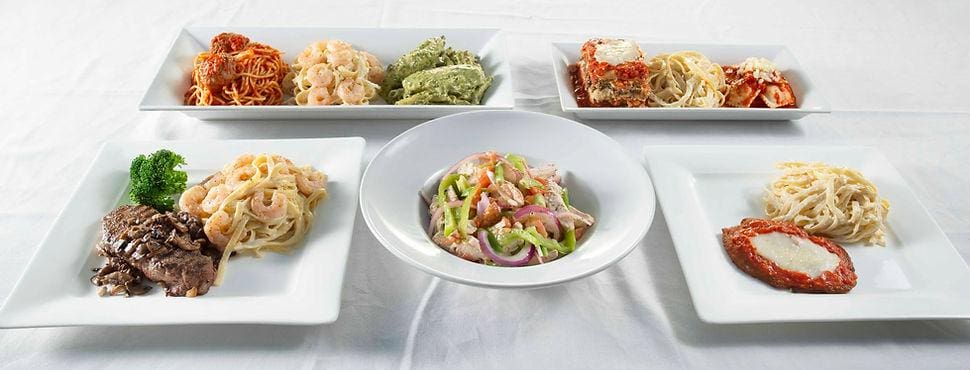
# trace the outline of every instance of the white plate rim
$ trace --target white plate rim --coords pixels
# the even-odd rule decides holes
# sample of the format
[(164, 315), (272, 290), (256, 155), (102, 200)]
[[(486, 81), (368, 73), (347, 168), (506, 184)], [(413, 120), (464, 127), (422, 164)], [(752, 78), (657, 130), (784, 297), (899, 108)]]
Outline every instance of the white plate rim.
[[(563, 65), (560, 55), (563, 46), (567, 45), (580, 47), (584, 41), (570, 40), (551, 41), (548, 46), (551, 56), (551, 66), (556, 84), (561, 110), (578, 116), (585, 119), (602, 120), (616, 119), (651, 120), (675, 119), (680, 120), (744, 120), (751, 119), (748, 115), (771, 116), (764, 120), (779, 120), (773, 116), (787, 116), (799, 119), (809, 114), (831, 114), (831, 107), (817, 85), (808, 75), (805, 68), (785, 45), (777, 44), (738, 43), (680, 42), (673, 43), (650, 41), (640, 41), (638, 45), (661, 45), (675, 47), (679, 50), (728, 47), (733, 48), (776, 48), (790, 55), (798, 65), (798, 71), (805, 74), (805, 80), (817, 96), (818, 104), (805, 108), (799, 102), (799, 107), (774, 110), (766, 108), (694, 108), (672, 108), (662, 107), (640, 108), (606, 107), (578, 107), (573, 96), (562, 93), (572, 90), (567, 81), (561, 76)], [(609, 117), (613, 114), (618, 114), (625, 117)]]
[[(678, 216), (686, 205), (674, 202), (674, 196), (663, 181), (658, 181), (656, 187), (658, 201), (663, 209), (676, 253), (682, 269), (695, 310), (702, 321), (713, 324), (738, 324), (784, 322), (897, 321), (933, 319), (970, 319), (970, 296), (940, 297), (929, 294), (938, 303), (952, 303), (952, 307), (913, 313), (891, 312), (868, 313), (864, 311), (840, 312), (838, 316), (824, 317), (817, 314), (809, 315), (790, 315), (765, 309), (759, 310), (760, 317), (754, 317), (750, 314), (727, 313), (713, 308), (714, 303), (699, 279), (697, 270), (704, 267), (692, 265), (689, 249), (696, 241), (684, 227), (685, 220), (677, 220)], [(931, 223), (933, 230), (927, 231), (944, 244), (941, 251), (955, 255), (964, 275), (970, 270), (945, 234), (902, 176), (878, 149), (869, 146), (847, 145), (761, 145), (757, 146), (737, 145), (644, 145), (642, 158), (654, 179), (670, 173), (655, 168), (670, 164), (679, 165), (677, 159), (661, 152), (675, 150), (686, 152), (693, 151), (716, 151), (727, 153), (736, 150), (763, 150), (772, 152), (792, 149), (809, 152), (838, 150), (873, 156), (886, 167), (888, 176), (901, 185), (906, 201), (913, 201), (924, 222)], [(729, 301), (719, 300), (716, 305), (730, 308), (739, 306)], [(826, 297), (831, 295), (810, 295), (798, 294), (804, 296)], [(910, 296), (901, 295), (901, 299), (911, 300)], [(678, 166), (679, 170), (688, 170), (683, 166)], [(704, 210), (690, 210), (703, 213)], [(886, 297), (878, 297), (882, 302)], [(731, 266), (730, 261), (724, 261)]]
[[(270, 31), (293, 29), (311, 29), (323, 31), (426, 31), (430, 34), (461, 31), (490, 32), (499, 52), (497, 74), (507, 76), (509, 85), (508, 90), (514, 94), (514, 82), (508, 57), (504, 31), (498, 28), (484, 27), (457, 28), (451, 27), (323, 27), (301, 26), (269, 26), (265, 25), (251, 26), (188, 25), (180, 28), (168, 44), (167, 52), (155, 65), (153, 77), (142, 94), (137, 108), (141, 111), (165, 111), (180, 112), (186, 114), (212, 112), (247, 113), (316, 113), (320, 115), (308, 119), (342, 119), (348, 114), (361, 115), (360, 119), (393, 119), (373, 115), (385, 111), (400, 112), (411, 117), (437, 118), (450, 113), (483, 110), (514, 110), (514, 96), (509, 96), (507, 100), (493, 104), (465, 105), (345, 105), (318, 107), (278, 105), (272, 106), (209, 106), (159, 105), (146, 103), (162, 72), (163, 68), (175, 52), (175, 46), (179, 39), (188, 35), (193, 30), (240, 29)], [(252, 116), (253, 120), (270, 120), (275, 118)], [(204, 118), (208, 120), (220, 120), (232, 118)]]
[[(158, 147), (170, 146), (174, 144), (189, 144), (222, 143), (235, 144), (269, 142), (301, 142), (305, 143), (342, 142), (350, 146), (348, 154), (355, 160), (354, 173), (349, 178), (348, 191), (355, 192), (359, 190), (360, 166), (366, 141), (361, 137), (334, 137), (329, 138), (279, 139), (252, 139), (230, 140), (211, 139), (201, 140), (115, 140), (103, 142), (83, 175), (75, 186), (65, 205), (60, 209), (42, 238), (36, 250), (22, 271), (13, 288), (0, 307), (0, 329), (93, 326), (150, 326), (196, 324), (262, 324), (285, 325), (318, 325), (335, 322), (339, 314), (344, 276), (351, 246), (358, 199), (357, 194), (347, 194), (345, 200), (350, 201), (353, 211), (349, 213), (350, 223), (345, 230), (333, 230), (341, 233), (340, 237), (346, 240), (343, 261), (339, 261), (340, 269), (339, 274), (335, 274), (335, 279), (339, 281), (335, 295), (335, 304), (324, 302), (324, 297), (320, 295), (293, 300), (293, 296), (284, 296), (275, 299), (278, 303), (303, 304), (302, 312), (315, 312), (315, 315), (290, 315), (292, 311), (281, 313), (269, 313), (262, 319), (258, 315), (246, 317), (224, 318), (216, 316), (207, 318), (203, 315), (172, 317), (154, 320), (134, 319), (136, 320), (106, 321), (82, 319), (54, 319), (41, 322), (20, 320), (18, 312), (10, 307), (23, 288), (24, 281), (45, 255), (53, 252), (54, 247), (50, 246), (50, 238), (60, 229), (64, 228), (65, 213), (82, 196), (81, 191), (91, 179), (103, 156), (107, 155), (110, 148), (125, 145), (142, 145)], [(244, 302), (251, 297), (241, 297), (237, 300)], [(109, 297), (104, 299), (126, 299), (128, 298)]]
[[(377, 158), (400, 140), (406, 139), (413, 131), (445, 122), (465, 115), (498, 113), (503, 114), (525, 114), (540, 117), (551, 117), (558, 120), (562, 120), (581, 127), (591, 133), (612, 141), (619, 146), (614, 140), (605, 134), (590, 127), (568, 119), (542, 113), (523, 111), (505, 111), (501, 112), (463, 112), (431, 120), (407, 130), (386, 143), (375, 155), (364, 171), (361, 181), (361, 189), (358, 193), (361, 198), (359, 205), (364, 220), (371, 232), (384, 248), (411, 266), (434, 276), (454, 282), (477, 287), (505, 289), (531, 289), (552, 286), (584, 278), (596, 274), (617, 263), (631, 253), (639, 244), (648, 232), (656, 213), (656, 202), (655, 195), (647, 198), (652, 202), (645, 208), (648, 220), (639, 230), (628, 246), (622, 246), (623, 251), (611, 259), (593, 269), (588, 270), (578, 274), (544, 281), (511, 283), (491, 282), (485, 282), (439, 271), (412, 258), (399, 247), (395, 245), (393, 240), (382, 232), (373, 216), (365, 209), (363, 199), (369, 171)], [(645, 181), (647, 193), (654, 194), (655, 188), (641, 164), (639, 173)], [(633, 160), (627, 155), (627, 159)]]

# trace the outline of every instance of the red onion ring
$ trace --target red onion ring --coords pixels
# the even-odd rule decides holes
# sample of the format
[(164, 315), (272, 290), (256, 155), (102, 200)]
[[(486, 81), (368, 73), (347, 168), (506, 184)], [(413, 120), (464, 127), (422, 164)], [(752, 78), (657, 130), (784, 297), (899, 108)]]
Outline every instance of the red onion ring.
[(517, 253), (511, 256), (503, 256), (496, 253), (492, 248), (488, 240), (488, 235), (486, 230), (480, 230), (477, 235), (480, 247), (483, 253), (491, 260), (500, 265), (508, 267), (517, 267), (526, 265), (535, 255), (535, 247), (531, 245), (523, 248)]
[(533, 216), (538, 217), (547, 231), (551, 233), (553, 239), (558, 240), (562, 232), (562, 227), (555, 213), (544, 207), (536, 205), (527, 205), (517, 210), (514, 215), (515, 221), (522, 222), (526, 217)]
[(482, 213), (486, 209), (490, 202), (487, 192), (482, 191), (484, 192), (481, 192), (481, 196), (479, 201), (476, 206), (476, 212), (478, 213)]
[(429, 235), (434, 235), (437, 231), (437, 223), (443, 215), (444, 207), (438, 207), (435, 211), (430, 218), (430, 223), (428, 228), (429, 230)]

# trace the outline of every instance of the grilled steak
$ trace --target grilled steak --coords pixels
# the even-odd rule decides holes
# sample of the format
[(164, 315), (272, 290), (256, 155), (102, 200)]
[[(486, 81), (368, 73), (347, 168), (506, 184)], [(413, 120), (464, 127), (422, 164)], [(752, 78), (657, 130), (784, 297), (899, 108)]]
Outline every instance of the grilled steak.
[(105, 216), (102, 221), (102, 238), (97, 247), (99, 254), (108, 258), (107, 262), (92, 279), (93, 283), (100, 286), (113, 285), (110, 290), (102, 288), (102, 293), (109, 291), (113, 295), (123, 293), (129, 295), (148, 292), (139, 285), (143, 277), (163, 285), (168, 296), (193, 296), (205, 294), (214, 282), (216, 274), (217, 251), (209, 243), (203, 231), (203, 222), (197, 217), (185, 212), (174, 213), (170, 212), (162, 213), (144, 205), (123, 205)]
[(777, 288), (788, 289), (794, 292), (817, 293), (846, 293), (856, 286), (857, 277), (850, 257), (842, 247), (827, 239), (809, 235), (793, 223), (768, 220), (745, 218), (739, 226), (722, 229), (724, 248), (735, 265), (744, 272)]

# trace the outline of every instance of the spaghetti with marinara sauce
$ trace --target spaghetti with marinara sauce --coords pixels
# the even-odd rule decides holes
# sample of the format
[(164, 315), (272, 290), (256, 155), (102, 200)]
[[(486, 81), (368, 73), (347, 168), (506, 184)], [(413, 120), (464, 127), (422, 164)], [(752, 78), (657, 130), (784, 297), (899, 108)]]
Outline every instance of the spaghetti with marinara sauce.
[(277, 105), (283, 102), (282, 82), (288, 71), (288, 67), (284, 62), (280, 51), (267, 45), (251, 41), (245, 36), (232, 33), (221, 33), (212, 39), (210, 50), (199, 54), (195, 59), (191, 79), (191, 85), (185, 95), (185, 105)]

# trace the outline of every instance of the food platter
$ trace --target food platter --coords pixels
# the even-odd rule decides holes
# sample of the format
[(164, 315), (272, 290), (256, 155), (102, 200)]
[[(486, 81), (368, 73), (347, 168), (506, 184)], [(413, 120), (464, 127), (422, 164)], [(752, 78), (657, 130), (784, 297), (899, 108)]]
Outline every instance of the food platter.
[[(279, 119), (424, 119), (473, 110), (510, 110), (514, 105), (511, 82), (511, 74), (499, 30), (489, 29), (351, 28), (292, 27), (188, 27), (179, 32), (142, 99), (138, 109), (145, 111), (175, 111), (204, 120), (227, 120), (231, 119), (254, 120)], [(289, 64), (310, 43), (326, 39), (340, 39), (374, 55), (384, 64), (391, 63), (427, 38), (444, 35), (449, 46), (468, 50), (478, 55), (486, 72), (494, 78), (480, 105), (388, 105), (379, 98), (367, 105), (307, 106), (285, 105), (253, 106), (188, 106), (183, 104), (184, 95), (189, 86), (194, 60), (199, 53), (207, 49), (211, 38), (221, 32), (233, 32), (245, 35), (252, 40), (270, 45), (282, 52), (284, 61)]]
[(694, 108), (680, 107), (676, 108), (656, 107), (641, 108), (621, 107), (580, 107), (577, 103), (568, 67), (580, 59), (581, 42), (553, 42), (550, 47), (552, 67), (562, 110), (583, 119), (602, 120), (795, 120), (814, 113), (828, 113), (830, 108), (821, 91), (795, 57), (785, 46), (775, 45), (690, 44), (686, 43), (638, 43), (646, 58), (661, 53), (685, 50), (695, 50), (707, 56), (711, 61), (725, 65), (739, 63), (749, 57), (760, 57), (769, 59), (780, 69), (790, 82), (798, 101), (797, 106), (793, 108), (768, 109), (764, 108)]
[[(696, 311), (702, 320), (713, 323), (792, 322), (799, 321), (900, 320), (970, 318), (970, 271), (960, 256), (900, 175), (878, 150), (864, 147), (759, 146), (649, 146), (644, 149), (645, 160), (656, 186), (657, 192)], [(855, 265), (859, 285), (846, 294), (798, 294), (771, 287), (745, 274), (733, 265), (722, 247), (721, 229), (738, 223), (741, 218), (762, 216), (761, 197), (776, 170), (774, 164), (786, 161), (824, 162), (858, 169), (879, 187), (879, 193), (892, 203), (888, 218), (885, 246), (866, 246), (860, 243), (843, 244)]]
[[(109, 142), (104, 145), (62, 212), (56, 219), (13, 291), (0, 310), (0, 328), (95, 325), (104, 326), (222, 323), (320, 324), (334, 321), (339, 313), (341, 288), (355, 218), (360, 166), (364, 140), (360, 138), (329, 138), (331, 139)], [(160, 289), (153, 289), (147, 295), (130, 297), (101, 297), (89, 278), (105, 259), (94, 252), (102, 216), (119, 205), (127, 203), (130, 158), (163, 148), (181, 153), (189, 163), (183, 167), (190, 183), (197, 183), (240, 154), (258, 151), (280, 154), (325, 171), (328, 177), (328, 198), (319, 205), (310, 229), (301, 243), (290, 253), (267, 253), (261, 258), (244, 256), (232, 259), (224, 283), (198, 298), (166, 297)]]
[[(639, 163), (631, 159), (617, 143), (598, 131), (570, 120), (544, 114), (524, 112), (470, 112), (433, 120), (408, 130), (389, 142), (368, 165), (361, 182), (361, 210), (368, 227), (386, 249), (405, 262), (430, 274), (459, 283), (492, 288), (532, 288), (552, 285), (589, 276), (617, 262), (637, 246), (652, 222), (655, 202), (651, 183)], [(428, 233), (428, 209), (420, 195), (444, 170), (469, 154), (469, 150), (515, 153), (528, 158), (530, 164), (555, 163), (562, 173), (572, 204), (596, 217), (596, 223), (578, 243), (574, 252), (551, 262), (533, 266), (517, 267), (498, 267), (469, 262), (451, 254), (434, 243)], [(584, 146), (546, 145), (547, 142), (569, 143), (582, 141)], [(461, 141), (464, 145), (439, 145)], [(541, 143), (536, 141), (538, 137), (546, 138)]]

